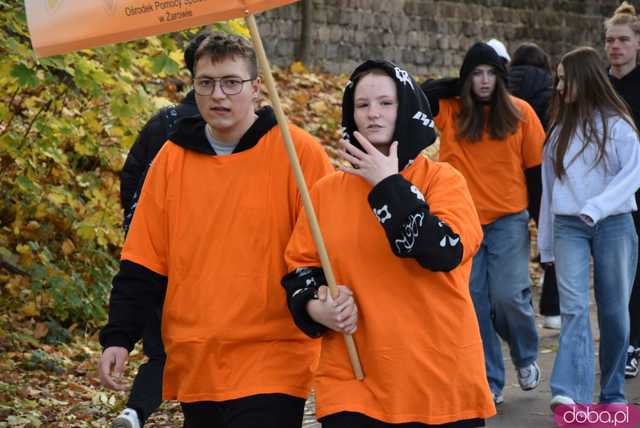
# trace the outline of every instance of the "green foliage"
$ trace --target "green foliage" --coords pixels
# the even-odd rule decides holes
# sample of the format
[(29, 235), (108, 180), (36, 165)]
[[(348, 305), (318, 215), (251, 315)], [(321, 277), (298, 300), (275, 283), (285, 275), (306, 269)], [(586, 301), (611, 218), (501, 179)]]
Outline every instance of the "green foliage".
[(64, 370), (61, 366), (56, 360), (52, 358), (45, 352), (41, 350), (35, 350), (30, 353), (30, 358), (22, 363), (22, 367), (27, 370), (42, 370), (55, 373), (55, 374), (60, 375), (64, 373)]
[[(57, 320), (65, 325), (76, 324), (92, 327), (104, 321), (107, 298), (123, 238), (119, 197), (119, 173), (129, 148), (146, 120), (160, 107), (180, 99), (182, 95), (176, 92), (175, 79), (189, 80), (189, 73), (182, 66), (183, 47), (197, 30), (147, 38), (142, 40), (38, 60), (32, 52), (22, 2), (0, 2), (0, 310), (14, 311), (22, 317)], [(239, 26), (234, 22), (219, 25), (222, 30)]]

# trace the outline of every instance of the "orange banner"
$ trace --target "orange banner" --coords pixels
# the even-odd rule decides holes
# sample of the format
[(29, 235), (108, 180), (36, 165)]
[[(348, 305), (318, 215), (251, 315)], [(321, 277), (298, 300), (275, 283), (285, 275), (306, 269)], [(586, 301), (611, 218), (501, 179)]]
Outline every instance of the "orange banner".
[(148, 36), (181, 30), (210, 24), (219, 21), (242, 17), (247, 13), (251, 14), (292, 3), (298, 0), (25, 0), (28, 24), (33, 48), (38, 57), (45, 57), (93, 47), (132, 40)]

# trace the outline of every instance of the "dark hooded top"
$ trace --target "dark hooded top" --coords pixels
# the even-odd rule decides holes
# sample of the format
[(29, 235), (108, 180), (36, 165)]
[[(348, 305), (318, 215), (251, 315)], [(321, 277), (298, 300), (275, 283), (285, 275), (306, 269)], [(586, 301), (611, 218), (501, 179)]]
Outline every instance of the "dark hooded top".
[(466, 53), (461, 67), (459, 71), (459, 74), (461, 82), (466, 81), (469, 76), (478, 65), (489, 65), (494, 67), (496, 74), (504, 80), (507, 78), (507, 72), (504, 61), (497, 53), (494, 48), (487, 44), (482, 42), (475, 42)]
[(398, 98), (398, 111), (393, 141), (398, 141), (398, 148), (399, 170), (401, 170), (425, 149), (435, 141), (436, 137), (431, 109), (427, 98), (411, 75), (391, 62), (378, 60), (368, 60), (354, 70), (344, 92), (342, 107), (343, 114), (342, 118), (343, 134), (350, 139), (350, 143), (363, 150), (352, 133), (357, 129), (354, 118), (354, 94), (355, 86), (354, 81), (365, 71), (376, 68), (382, 70), (393, 79), (396, 85)]
[[(627, 104), (629, 106), (630, 112), (637, 128), (640, 129), (640, 65), (636, 65), (634, 69), (626, 75), (619, 79), (609, 74), (609, 78), (614, 88)], [(638, 190), (635, 195), (638, 206), (640, 206), (640, 190)], [(639, 213), (634, 216), (634, 217), (638, 229), (640, 224)]]
[(529, 65), (518, 65), (510, 68), (508, 74), (508, 84), (509, 90), (513, 95), (526, 101), (533, 107), (545, 130), (548, 128), (549, 116), (549, 105), (550, 99), (553, 93), (553, 78), (550, 72), (542, 68)]
[(626, 75), (619, 79), (609, 74), (609, 79), (617, 92), (624, 100), (630, 108), (633, 119), (635, 123), (636, 127), (640, 128), (640, 65), (636, 65), (634, 69)]

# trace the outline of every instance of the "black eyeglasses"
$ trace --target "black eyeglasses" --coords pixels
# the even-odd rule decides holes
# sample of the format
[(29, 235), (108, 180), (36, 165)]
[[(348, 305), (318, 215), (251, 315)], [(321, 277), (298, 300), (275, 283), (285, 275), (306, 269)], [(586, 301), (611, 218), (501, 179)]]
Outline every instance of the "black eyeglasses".
[(202, 77), (204, 78), (196, 78), (194, 82), (194, 89), (197, 94), (203, 96), (210, 96), (215, 90), (216, 82), (219, 82), (222, 92), (227, 95), (236, 95), (242, 91), (244, 83), (255, 80), (256, 79), (241, 79), (233, 77), (228, 77), (217, 79), (208, 78)]

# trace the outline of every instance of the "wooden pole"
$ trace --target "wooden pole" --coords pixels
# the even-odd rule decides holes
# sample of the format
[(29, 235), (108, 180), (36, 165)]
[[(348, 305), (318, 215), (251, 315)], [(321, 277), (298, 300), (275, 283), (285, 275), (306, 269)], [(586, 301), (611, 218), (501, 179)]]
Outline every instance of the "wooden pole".
[[(283, 111), (270, 67), (254, 16), (247, 11), (246, 20), (256, 52), (257, 57), (279, 126), (281, 130), (287, 152), (295, 177), (298, 188), (318, 252), (323, 270), (332, 296), (336, 298), (338, 291), (332, 267), (326, 249), (312, 203), (294, 146), (288, 126), (286, 117)], [(351, 335), (345, 334), (344, 337), (355, 377), (359, 380), (363, 379), (364, 375), (362, 370), (354, 341)]]

